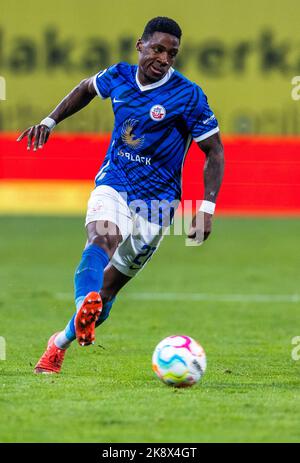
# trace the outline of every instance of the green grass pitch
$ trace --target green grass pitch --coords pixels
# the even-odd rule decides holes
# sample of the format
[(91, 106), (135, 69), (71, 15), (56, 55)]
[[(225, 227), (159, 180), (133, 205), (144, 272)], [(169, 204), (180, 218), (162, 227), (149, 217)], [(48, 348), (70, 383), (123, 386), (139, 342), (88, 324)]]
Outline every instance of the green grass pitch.
[[(56, 376), (34, 376), (31, 370), (44, 350), (48, 337), (55, 331), (63, 328), (73, 312), (73, 273), (81, 254), (85, 236), (82, 218), (43, 218), (1, 217), (0, 222), (0, 286), (0, 335), (6, 339), (6, 360), (0, 360), (0, 442), (290, 442), (300, 441), (300, 362), (292, 359), (292, 338), (300, 335), (300, 298), (289, 299), (291, 295), (299, 294), (299, 249), (300, 221), (296, 219), (271, 219), (215, 218), (213, 233), (206, 244), (198, 248), (184, 246), (184, 237), (166, 236), (159, 251), (145, 269), (120, 294), (109, 319), (97, 331), (96, 344), (88, 349), (73, 345), (67, 353), (62, 375)], [(180, 390), (164, 386), (151, 371), (151, 358), (154, 347), (161, 339), (172, 334), (187, 334), (198, 340), (206, 350), (208, 362), (207, 372), (202, 381), (192, 388)], [(152, 301), (149, 293), (155, 293)]]

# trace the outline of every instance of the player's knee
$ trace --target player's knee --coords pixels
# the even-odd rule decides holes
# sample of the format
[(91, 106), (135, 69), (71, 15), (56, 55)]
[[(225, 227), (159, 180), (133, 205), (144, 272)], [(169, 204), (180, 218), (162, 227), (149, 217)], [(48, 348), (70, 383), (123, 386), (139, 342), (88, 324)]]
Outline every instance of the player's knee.
[(118, 245), (118, 241), (115, 237), (111, 237), (108, 235), (100, 235), (96, 234), (89, 238), (89, 244), (97, 245), (105, 251), (109, 257), (113, 257), (112, 256), (116, 249)]
[(105, 220), (101, 220), (89, 223), (87, 226), (88, 242), (89, 244), (93, 244), (98, 246), (105, 250), (106, 253), (111, 257), (115, 251), (118, 245), (122, 240), (122, 236), (119, 229), (117, 225), (109, 221)]

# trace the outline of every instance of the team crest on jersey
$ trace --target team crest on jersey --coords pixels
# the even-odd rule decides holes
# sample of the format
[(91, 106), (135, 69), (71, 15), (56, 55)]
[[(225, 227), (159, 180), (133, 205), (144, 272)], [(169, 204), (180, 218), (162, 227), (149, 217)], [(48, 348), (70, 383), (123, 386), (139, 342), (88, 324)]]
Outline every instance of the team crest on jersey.
[(163, 120), (166, 114), (166, 109), (161, 105), (154, 105), (150, 110), (150, 115), (151, 119), (155, 121), (159, 121)]
[(124, 122), (121, 133), (121, 137), (123, 142), (135, 150), (141, 148), (144, 142), (145, 136), (139, 137), (141, 138), (136, 138), (136, 135), (134, 134), (134, 130), (137, 126), (139, 121), (134, 119), (129, 119)]

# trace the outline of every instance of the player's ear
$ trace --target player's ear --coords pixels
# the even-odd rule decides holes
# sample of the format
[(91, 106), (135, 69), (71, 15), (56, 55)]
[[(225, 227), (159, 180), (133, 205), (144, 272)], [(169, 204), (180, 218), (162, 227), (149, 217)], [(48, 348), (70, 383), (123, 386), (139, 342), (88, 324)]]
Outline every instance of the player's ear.
[(143, 51), (142, 50), (142, 40), (140, 39), (138, 39), (136, 43), (136, 50), (139, 52)]

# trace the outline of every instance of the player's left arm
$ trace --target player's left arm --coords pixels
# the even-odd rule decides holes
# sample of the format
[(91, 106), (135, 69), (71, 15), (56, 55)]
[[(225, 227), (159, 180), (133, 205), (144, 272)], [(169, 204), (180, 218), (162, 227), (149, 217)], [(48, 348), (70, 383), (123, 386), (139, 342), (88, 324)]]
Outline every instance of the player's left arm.
[[(219, 131), (208, 138), (197, 143), (200, 149), (205, 153), (206, 159), (204, 167), (204, 200), (215, 204), (222, 182), (224, 170), (224, 150)], [(206, 212), (198, 211), (193, 218), (188, 237), (196, 241), (200, 242), (207, 239), (211, 232), (212, 228), (212, 222), (213, 214)]]

